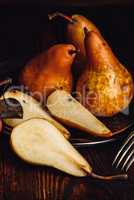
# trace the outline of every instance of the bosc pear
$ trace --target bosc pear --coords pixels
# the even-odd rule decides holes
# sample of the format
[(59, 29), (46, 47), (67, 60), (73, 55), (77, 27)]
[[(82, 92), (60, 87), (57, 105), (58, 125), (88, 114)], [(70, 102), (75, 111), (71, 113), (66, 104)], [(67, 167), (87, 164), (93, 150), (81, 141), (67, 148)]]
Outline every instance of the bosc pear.
[[(2, 95), (1, 100), (5, 99), (4, 100), (7, 104), (8, 105), (12, 105), (12, 101), (9, 99), (17, 100), (21, 106), (22, 108), (22, 117), (19, 119), (16, 115), (16, 118), (8, 118), (7, 116), (5, 120), (4, 120), (7, 125), (11, 127), (15, 127), (25, 121), (32, 118), (41, 118), (46, 120), (53, 124), (58, 129), (59, 129), (62, 134), (67, 138), (71, 137), (70, 136), (70, 134), (68, 130), (62, 125), (50, 116), (48, 112), (43, 108), (42, 107), (39, 102), (29, 95), (20, 91), (16, 90), (10, 90), (4, 93), (4, 97), (3, 97)], [(16, 108), (18, 107), (14, 102), (14, 107)]]
[(104, 180), (123, 179), (127, 179), (127, 175), (126, 174), (111, 176), (105, 176), (107, 177), (97, 175), (93, 172), (92, 168), (90, 165), (78, 151), (70, 144), (68, 140), (65, 139), (58, 129), (47, 121), (42, 119), (31, 119), (26, 121), (14, 128), (11, 134), (10, 142), (12, 147), (14, 151), (20, 158), (29, 163), (37, 165), (45, 165), (53, 167), (58, 169), (71, 175), (79, 177), (90, 176), (94, 178), (96, 178)]
[(89, 31), (94, 31), (101, 35), (100, 31), (98, 29), (95, 25), (95, 24), (85, 17), (81, 15), (75, 14), (71, 15), (73, 16), (68, 16), (64, 14), (59, 12), (54, 12), (56, 13), (49, 14), (48, 16), (50, 20), (51, 20), (56, 17), (60, 16), (61, 17), (67, 21), (67, 28), (66, 33), (67, 41), (72, 44), (77, 47), (76, 48), (80, 50), (80, 52), (77, 57), (77, 62), (80, 63), (85, 63), (86, 61), (86, 55), (84, 43), (85, 33), (84, 35), (84, 30), (85, 26)]
[(88, 62), (84, 71), (78, 81), (77, 86), (77, 94), (79, 95), (79, 99), (87, 109), (97, 116), (112, 116), (120, 112), (126, 108), (132, 100), (134, 87), (132, 77), (125, 66), (122, 65), (113, 53), (107, 42), (94, 31), (89, 32), (86, 28), (85, 30), (85, 45), (86, 53), (88, 60)]
[(34, 58), (29, 62), (26, 65), (22, 71), (20, 75), (20, 83), (27, 87), (31, 91), (33, 95), (37, 100), (42, 101), (53, 91), (56, 89), (61, 89), (61, 88), (69, 92), (71, 92), (72, 88), (72, 78), (71, 67), (75, 56), (77, 52), (75, 47), (73, 45), (69, 44), (58, 44), (51, 47), (46, 51), (42, 53), (38, 56)]
[(56, 90), (48, 97), (47, 101), (47, 105), (48, 109), (52, 115), (60, 121), (67, 125), (71, 127), (77, 128), (90, 134), (100, 137), (108, 137), (112, 136), (112, 132), (101, 122), (91, 113), (74, 98), (68, 93), (66, 91), (60, 90)]

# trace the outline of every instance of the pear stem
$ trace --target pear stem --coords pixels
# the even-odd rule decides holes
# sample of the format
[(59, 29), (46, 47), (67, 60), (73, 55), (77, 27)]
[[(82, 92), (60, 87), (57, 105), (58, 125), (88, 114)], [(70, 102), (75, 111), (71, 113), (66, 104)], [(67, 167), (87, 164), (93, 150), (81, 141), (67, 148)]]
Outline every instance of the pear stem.
[(69, 50), (69, 54), (71, 55), (79, 53), (79, 50), (71, 50), (73, 49)]
[(74, 23), (74, 21), (71, 17), (67, 16), (62, 13), (58, 12), (54, 12), (56, 13), (48, 14), (49, 21), (50, 20), (51, 20), (56, 17), (59, 16), (65, 19), (71, 23)]
[(109, 181), (112, 180), (127, 180), (128, 179), (128, 175), (126, 174), (121, 174), (110, 176), (101, 176), (96, 174), (92, 172), (90, 175), (92, 177), (96, 179), (105, 180)]

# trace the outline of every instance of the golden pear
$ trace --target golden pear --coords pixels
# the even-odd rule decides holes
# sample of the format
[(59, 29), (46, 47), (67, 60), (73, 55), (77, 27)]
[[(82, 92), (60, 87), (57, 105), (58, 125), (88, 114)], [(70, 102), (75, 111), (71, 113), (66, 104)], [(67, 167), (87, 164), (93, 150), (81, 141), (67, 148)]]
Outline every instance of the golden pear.
[(86, 54), (88, 59), (88, 63), (84, 71), (78, 81), (77, 86), (77, 93), (82, 104), (94, 114), (97, 116), (112, 116), (121, 111), (127, 107), (131, 101), (133, 96), (133, 89), (134, 89), (132, 77), (128, 71), (119, 61), (113, 53), (107, 42), (94, 31), (89, 32), (86, 28), (85, 31), (85, 44)]
[(44, 97), (47, 97), (50, 93), (56, 89), (63, 89), (69, 92), (71, 92), (72, 88), (72, 78), (71, 67), (75, 56), (77, 52), (75, 47), (73, 45), (69, 44), (58, 44), (49, 48), (49, 49), (38, 56), (34, 58), (29, 62), (26, 65), (22, 71), (20, 77), (20, 83), (28, 87), (28, 89), (32, 92), (32, 96), (34, 96), (37, 100), (41, 100), (43, 96)]

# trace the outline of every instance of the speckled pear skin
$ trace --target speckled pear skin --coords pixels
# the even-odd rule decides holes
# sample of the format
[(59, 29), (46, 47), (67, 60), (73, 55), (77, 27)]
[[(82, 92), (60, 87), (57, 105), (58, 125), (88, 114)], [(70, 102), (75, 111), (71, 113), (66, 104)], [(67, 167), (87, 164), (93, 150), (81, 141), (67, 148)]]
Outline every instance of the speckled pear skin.
[(77, 83), (77, 92), (79, 97), (79, 101), (81, 101), (84, 106), (94, 114), (97, 116), (112, 116), (118, 113), (127, 107), (131, 101), (133, 96), (134, 90), (133, 80), (131, 75), (128, 71), (119, 61), (115, 56), (106, 41), (95, 32), (94, 31), (90, 32), (86, 31), (85, 38), (85, 44), (86, 54), (88, 59), (88, 63), (86, 66), (86, 68), (80, 77)]

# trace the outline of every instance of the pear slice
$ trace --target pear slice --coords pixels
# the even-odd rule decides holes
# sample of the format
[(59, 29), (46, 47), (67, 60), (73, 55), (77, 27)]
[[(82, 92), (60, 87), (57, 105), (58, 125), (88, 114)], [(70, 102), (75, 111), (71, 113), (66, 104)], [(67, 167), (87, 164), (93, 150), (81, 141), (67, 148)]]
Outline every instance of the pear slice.
[(103, 137), (108, 137), (112, 136), (112, 134), (110, 130), (101, 122), (91, 113), (84, 107), (75, 99), (68, 93), (66, 91), (60, 90), (56, 90), (48, 97), (47, 102), (47, 106), (52, 115), (58, 119), (62, 122), (69, 126), (73, 127), (78, 128), (92, 134), (93, 135)]
[(128, 175), (121, 175), (111, 176), (105, 177), (94, 174), (91, 167), (87, 161), (84, 158), (64, 137), (57, 128), (47, 121), (42, 119), (31, 119), (22, 123), (14, 128), (11, 135), (10, 141), (13, 149), (18, 156), (24, 160), (30, 163), (38, 165), (45, 165), (53, 167), (72, 175), (81, 177), (89, 175), (95, 178), (104, 179), (102, 180), (121, 179), (126, 179)]
[[(8, 101), (9, 98), (14, 99), (16, 99), (21, 105), (23, 109), (23, 118), (21, 119), (5, 119), (5, 123), (10, 126), (13, 127), (14, 127), (19, 124), (25, 121), (26, 120), (33, 118), (41, 118), (45, 119), (51, 123), (59, 129), (67, 139), (68, 138), (70, 137), (70, 134), (68, 130), (58, 122), (49, 115), (48, 112), (43, 109), (38, 101), (37, 101), (32, 97), (20, 91), (16, 90), (11, 90), (13, 91), (9, 91), (5, 92), (4, 97)], [(10, 104), (10, 102), (6, 102), (9, 104)], [(2, 96), (1, 99), (3, 98)]]

